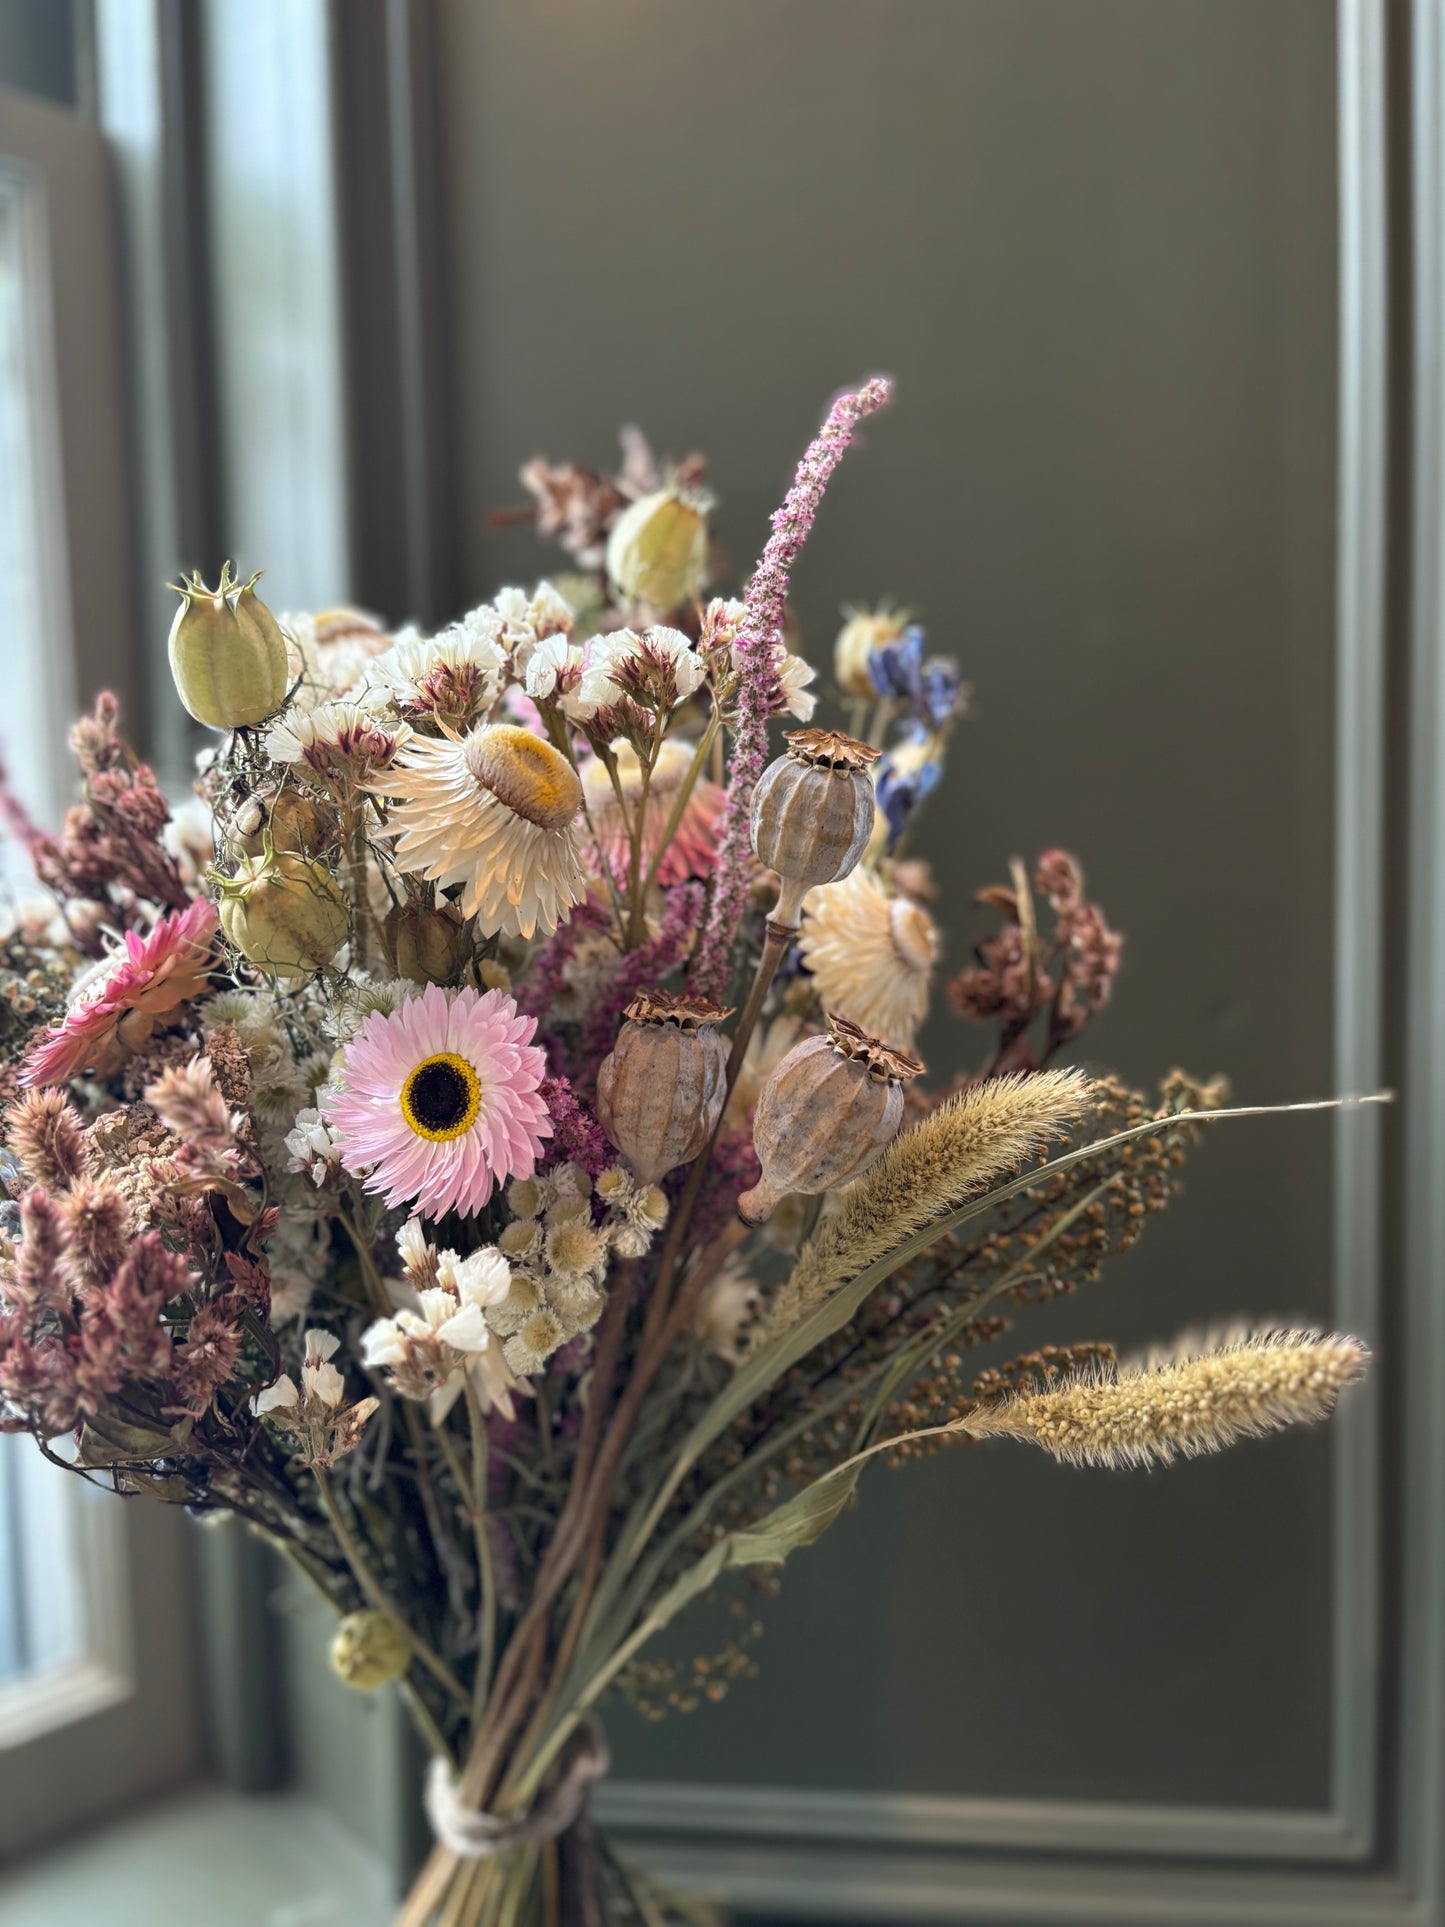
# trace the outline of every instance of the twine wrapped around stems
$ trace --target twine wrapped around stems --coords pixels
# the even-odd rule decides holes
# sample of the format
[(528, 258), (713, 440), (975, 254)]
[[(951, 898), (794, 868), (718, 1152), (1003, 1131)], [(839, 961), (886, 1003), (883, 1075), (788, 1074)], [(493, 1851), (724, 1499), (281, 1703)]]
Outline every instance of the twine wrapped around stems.
[(425, 1808), (435, 1837), (452, 1855), (465, 1860), (485, 1860), (520, 1847), (559, 1837), (577, 1821), (587, 1803), (592, 1785), (610, 1771), (611, 1759), (604, 1732), (597, 1721), (589, 1718), (580, 1727), (566, 1769), (559, 1780), (522, 1813), (503, 1817), (470, 1808), (460, 1797), (454, 1776), (445, 1759), (434, 1757), (429, 1770), (424, 1797)]

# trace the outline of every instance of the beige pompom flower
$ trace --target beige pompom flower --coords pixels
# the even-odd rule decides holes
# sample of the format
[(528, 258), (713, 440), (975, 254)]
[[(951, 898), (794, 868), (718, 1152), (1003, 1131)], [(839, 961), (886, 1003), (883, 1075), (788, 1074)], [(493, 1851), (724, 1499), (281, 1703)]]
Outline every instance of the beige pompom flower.
[(401, 869), (442, 885), (462, 885), (461, 914), (477, 917), (480, 933), (527, 937), (553, 932), (587, 888), (576, 821), (582, 800), (581, 783), (567, 759), (538, 736), (513, 724), (477, 727), (461, 737), (412, 738), (388, 772), (370, 787), (395, 801), (388, 828), (397, 833), (396, 860)]
[(928, 1009), (930, 974), (940, 952), (939, 936), (933, 918), (919, 902), (892, 894), (874, 871), (859, 868), (838, 882), (814, 889), (805, 901), (799, 946), (825, 1008), (843, 1015), (894, 1047), (910, 1050)]

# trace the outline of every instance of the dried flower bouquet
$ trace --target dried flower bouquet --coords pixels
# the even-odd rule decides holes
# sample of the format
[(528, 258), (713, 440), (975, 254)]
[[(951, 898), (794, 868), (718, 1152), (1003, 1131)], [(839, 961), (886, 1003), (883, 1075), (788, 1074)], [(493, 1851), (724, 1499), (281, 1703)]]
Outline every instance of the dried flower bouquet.
[[(889, 388), (877, 379), (837, 400), (802, 462), (742, 601), (705, 597), (715, 562), (700, 458), (661, 471), (634, 430), (616, 477), (534, 461), (523, 473), (540, 533), (561, 540), (573, 572), (530, 593), (511, 588), (431, 638), (347, 611), (278, 620), (228, 566), (215, 590), (188, 578), (169, 644), (180, 699), (217, 737), (177, 818), (119, 736), (111, 698), (74, 729), (83, 798), (52, 837), (3, 800), (50, 900), (18, 906), (0, 952), (0, 1096), (5, 1102), (0, 1304), (0, 1421), (93, 1483), (250, 1522), (336, 1609), (335, 1670), (361, 1691), (397, 1681), (433, 1755), (426, 1802), (438, 1843), (400, 1917), (404, 1922), (655, 1922), (702, 1912), (658, 1893), (587, 1820), (587, 1790), (607, 1764), (593, 1709), (614, 1689), (651, 1715), (717, 1698), (748, 1669), (754, 1607), (729, 1574), (768, 1575), (846, 1508), (869, 1461), (1002, 1436), (1086, 1465), (1155, 1464), (1326, 1414), (1366, 1361), (1353, 1338), (1266, 1330), (1125, 1365), (1103, 1344), (1041, 1349), (982, 1366), (1019, 1308), (1087, 1282), (1171, 1198), (1185, 1154), (1226, 1094), (1173, 1073), (1156, 1099), (1056, 1063), (1110, 994), (1122, 946), (1062, 850), (979, 895), (999, 924), (947, 991), (955, 1011), (993, 1036), (979, 1069), (925, 1095), (915, 1049), (941, 950), (928, 871), (906, 842), (967, 699), (957, 669), (899, 612), (851, 612), (833, 653), (840, 728), (813, 727), (814, 671), (788, 647), (787, 581), (833, 467)], [(738, 1638), (685, 1667), (649, 1655), (651, 1636), (719, 1586), (732, 1592)]]

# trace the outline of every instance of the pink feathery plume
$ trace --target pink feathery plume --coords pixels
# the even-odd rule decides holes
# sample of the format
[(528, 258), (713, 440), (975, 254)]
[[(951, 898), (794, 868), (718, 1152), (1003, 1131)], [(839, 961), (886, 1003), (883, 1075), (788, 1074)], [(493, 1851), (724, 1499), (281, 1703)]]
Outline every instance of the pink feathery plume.
[(823, 425), (800, 462), (793, 485), (772, 522), (772, 533), (745, 594), (746, 613), (731, 652), (738, 675), (735, 728), (728, 789), (719, 822), (715, 894), (704, 935), (689, 980), (689, 989), (699, 996), (721, 1000), (729, 987), (731, 946), (745, 907), (749, 884), (750, 816), (753, 789), (768, 759), (767, 725), (773, 691), (774, 649), (783, 636), (785, 603), (791, 567), (811, 528), (827, 484), (862, 419), (890, 400), (892, 383), (877, 376), (856, 392), (845, 392), (834, 403)]

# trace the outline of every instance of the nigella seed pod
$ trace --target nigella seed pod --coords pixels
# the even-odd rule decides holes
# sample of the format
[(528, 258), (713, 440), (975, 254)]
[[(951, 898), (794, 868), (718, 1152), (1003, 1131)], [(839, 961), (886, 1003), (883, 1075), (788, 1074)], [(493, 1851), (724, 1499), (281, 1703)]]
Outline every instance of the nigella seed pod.
[(758, 1099), (754, 1121), (754, 1145), (762, 1167), (761, 1182), (738, 1198), (738, 1215), (751, 1226), (766, 1222), (782, 1198), (793, 1193), (813, 1195), (836, 1189), (854, 1179), (884, 1151), (898, 1133), (904, 1112), (903, 1083), (923, 1070), (921, 1062), (886, 1045), (844, 1019), (829, 1014), (829, 1035), (809, 1038), (789, 1051), (769, 1076)]
[(349, 935), (349, 914), (346, 901), (327, 865), (292, 852), (276, 851), (268, 855), (243, 859), (232, 876), (215, 879), (220, 920), (227, 939), (250, 961), (277, 978), (306, 978), (332, 960)]
[(398, 1623), (382, 1612), (366, 1609), (352, 1612), (341, 1618), (331, 1643), (329, 1656), (332, 1672), (348, 1687), (360, 1691), (374, 1691), (398, 1678), (406, 1671), (411, 1655), (407, 1638)]
[(465, 926), (449, 908), (431, 907), (418, 900), (395, 905), (384, 919), (383, 937), (389, 959), (399, 976), (413, 983), (447, 985), (456, 982), (467, 948)]
[(732, 1012), (701, 1000), (655, 992), (643, 994), (628, 1006), (616, 1043), (598, 1072), (597, 1113), (605, 1133), (642, 1186), (655, 1185), (668, 1171), (697, 1157), (712, 1136), (725, 1098), (727, 1046), (715, 1027)]
[(189, 714), (208, 727), (227, 729), (258, 723), (280, 709), (287, 689), (288, 667), (285, 637), (270, 610), (254, 595), (255, 575), (241, 585), (227, 561), (216, 589), (207, 588), (197, 571), (172, 586), (183, 600), (174, 617), (168, 641), (169, 662), (178, 693)]
[(696, 598), (706, 572), (708, 553), (707, 501), (669, 487), (639, 499), (622, 512), (609, 535), (606, 554), (608, 574), (629, 602), (642, 603), (665, 614)]
[(256, 856), (264, 853), (268, 836), (274, 849), (306, 855), (322, 851), (335, 836), (335, 821), (322, 805), (299, 790), (287, 787), (279, 790), (264, 789), (247, 796), (234, 812), (228, 841), (237, 855)]
[(874, 791), (868, 768), (881, 752), (838, 731), (807, 729), (785, 733), (789, 749), (765, 769), (754, 790), (751, 813), (752, 847), (761, 861), (783, 881), (773, 919), (780, 925), (796, 929), (803, 897), (814, 886), (837, 881), (851, 872), (866, 847), (875, 821)]

